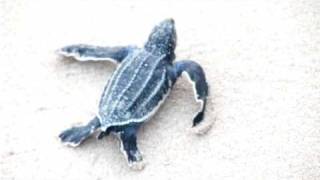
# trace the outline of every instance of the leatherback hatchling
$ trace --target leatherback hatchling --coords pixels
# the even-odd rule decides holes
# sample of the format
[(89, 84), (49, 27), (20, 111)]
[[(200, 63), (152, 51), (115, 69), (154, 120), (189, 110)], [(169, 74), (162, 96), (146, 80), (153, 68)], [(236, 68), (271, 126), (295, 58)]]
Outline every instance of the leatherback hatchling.
[(73, 127), (62, 132), (59, 136), (62, 142), (72, 146), (77, 146), (97, 130), (100, 132), (98, 140), (111, 133), (118, 135), (121, 143), (121, 149), (127, 159), (129, 166), (135, 169), (143, 169), (142, 156), (137, 146), (137, 132), (140, 126), (154, 115), (167, 97), (176, 81), (182, 74), (186, 74), (194, 88), (196, 101), (201, 103), (201, 109), (195, 116), (193, 120), (193, 126), (197, 126), (203, 119), (205, 110), (208, 93), (208, 86), (204, 72), (200, 65), (193, 61), (189, 60), (183, 60), (175, 62), (176, 33), (174, 19), (167, 19), (154, 27), (144, 47), (140, 48), (132, 46), (104, 47), (80, 44), (67, 46), (62, 48), (57, 51), (58, 54), (66, 57), (71, 57), (81, 61), (111, 61), (120, 64), (108, 82), (102, 94), (97, 115), (86, 126)]

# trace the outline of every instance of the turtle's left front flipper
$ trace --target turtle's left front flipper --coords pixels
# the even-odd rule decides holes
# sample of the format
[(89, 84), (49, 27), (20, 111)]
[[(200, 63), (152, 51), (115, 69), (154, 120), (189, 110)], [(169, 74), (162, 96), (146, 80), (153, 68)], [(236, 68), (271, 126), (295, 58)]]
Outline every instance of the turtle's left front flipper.
[(184, 61), (179, 61), (174, 64), (175, 76), (173, 80), (175, 81), (175, 80), (183, 74), (186, 74), (188, 78), (193, 85), (195, 96), (196, 101), (201, 103), (201, 107), (199, 112), (194, 116), (193, 123), (193, 127), (197, 126), (202, 120), (203, 120), (205, 111), (207, 98), (208, 94), (208, 85), (206, 81), (205, 74), (201, 66), (197, 63), (193, 61), (189, 60), (182, 60)]
[(121, 63), (124, 58), (133, 50), (136, 48), (133, 46), (125, 46), (107, 47), (97, 46), (82, 44), (74, 44), (76, 45), (72, 45), (66, 46), (57, 50), (56, 53), (63, 56), (67, 57), (71, 57), (79, 61), (109, 61), (117, 63)]

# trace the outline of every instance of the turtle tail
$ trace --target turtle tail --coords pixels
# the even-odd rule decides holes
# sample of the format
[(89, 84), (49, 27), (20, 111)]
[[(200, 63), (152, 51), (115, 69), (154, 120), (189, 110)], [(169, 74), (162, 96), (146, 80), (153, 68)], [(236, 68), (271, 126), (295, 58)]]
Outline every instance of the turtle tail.
[(111, 131), (111, 128), (106, 128), (106, 129), (101, 131), (97, 136), (97, 139), (100, 140), (104, 137), (109, 135)]

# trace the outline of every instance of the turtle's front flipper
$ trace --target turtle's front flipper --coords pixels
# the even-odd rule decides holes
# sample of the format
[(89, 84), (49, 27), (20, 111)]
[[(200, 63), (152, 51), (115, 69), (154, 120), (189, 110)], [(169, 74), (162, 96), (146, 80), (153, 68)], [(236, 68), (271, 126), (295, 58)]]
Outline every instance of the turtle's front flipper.
[(139, 125), (127, 125), (124, 130), (120, 132), (121, 150), (127, 159), (129, 167), (134, 170), (141, 170), (144, 168), (144, 164), (142, 156), (137, 146), (137, 139), (136, 135), (139, 127)]
[(63, 56), (68, 57), (72, 57), (80, 61), (110, 61), (114, 62), (119, 63), (136, 47), (132, 46), (128, 46), (110, 47), (106, 47), (96, 46), (81, 44), (77, 44), (73, 45), (69, 45), (57, 50), (56, 53)]
[(60, 139), (64, 144), (69, 145), (75, 147), (79, 145), (93, 133), (96, 129), (100, 127), (100, 122), (98, 118), (96, 117), (92, 120), (86, 125), (85, 126), (73, 127), (62, 132), (59, 136)]
[(175, 71), (173, 80), (176, 81), (176, 79), (185, 73), (190, 81), (193, 85), (196, 101), (201, 103), (201, 107), (199, 112), (194, 116), (193, 123), (193, 127), (197, 125), (203, 120), (205, 111), (207, 98), (208, 94), (208, 85), (206, 81), (205, 74), (203, 70), (200, 65), (193, 61), (189, 60), (182, 60), (184, 61), (179, 61), (174, 64), (174, 67)]

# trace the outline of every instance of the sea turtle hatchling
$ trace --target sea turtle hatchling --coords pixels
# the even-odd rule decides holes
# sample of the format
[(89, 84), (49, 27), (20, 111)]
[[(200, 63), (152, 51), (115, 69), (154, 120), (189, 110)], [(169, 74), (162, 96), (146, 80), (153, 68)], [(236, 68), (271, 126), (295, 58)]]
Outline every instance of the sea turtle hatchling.
[(100, 130), (100, 134), (96, 138), (100, 139), (111, 133), (118, 135), (121, 143), (121, 149), (127, 159), (129, 166), (134, 169), (141, 169), (144, 167), (141, 154), (137, 146), (137, 132), (140, 126), (154, 115), (169, 94), (178, 77), (185, 73), (193, 85), (196, 101), (201, 103), (200, 111), (196, 114), (193, 120), (193, 127), (197, 126), (203, 119), (205, 110), (208, 93), (208, 86), (204, 72), (200, 65), (193, 61), (189, 60), (183, 60), (175, 62), (176, 33), (174, 19), (167, 19), (154, 27), (148, 39), (143, 48), (139, 48), (134, 46), (112, 47), (102, 47), (82, 44), (66, 46), (57, 51), (58, 54), (67, 57), (71, 57), (81, 61), (112, 61), (119, 64), (119, 65), (108, 82), (102, 94), (97, 115), (86, 126), (73, 127), (62, 132), (59, 137), (62, 142), (68, 145), (77, 146), (97, 130)]

